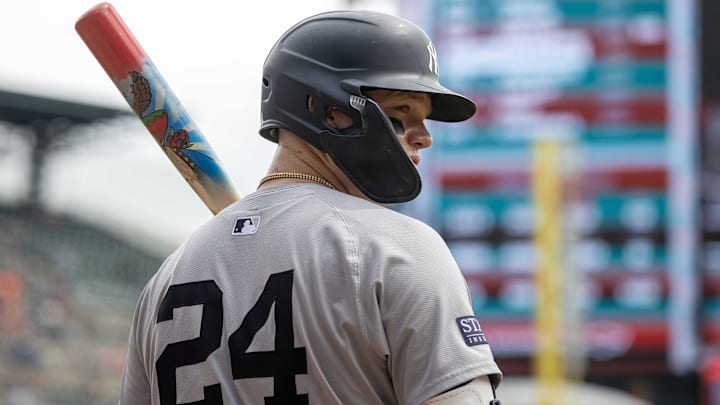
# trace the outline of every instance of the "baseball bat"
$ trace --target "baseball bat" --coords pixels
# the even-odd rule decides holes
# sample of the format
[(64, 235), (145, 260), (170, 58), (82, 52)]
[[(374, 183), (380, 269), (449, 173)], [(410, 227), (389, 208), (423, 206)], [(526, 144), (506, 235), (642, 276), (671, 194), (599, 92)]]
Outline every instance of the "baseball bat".
[(133, 110), (176, 168), (214, 215), (241, 197), (236, 187), (226, 173), (208, 141), (198, 128), (132, 33), (111, 4), (104, 1), (93, 7), (80, 17), (74, 26), (77, 32)]

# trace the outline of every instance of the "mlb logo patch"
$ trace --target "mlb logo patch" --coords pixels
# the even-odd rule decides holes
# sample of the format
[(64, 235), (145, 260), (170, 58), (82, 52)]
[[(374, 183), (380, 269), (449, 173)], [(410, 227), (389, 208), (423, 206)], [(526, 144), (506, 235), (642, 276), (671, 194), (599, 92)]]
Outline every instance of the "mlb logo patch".
[(488, 344), (485, 336), (481, 328), (479, 320), (474, 316), (466, 316), (455, 319), (460, 331), (460, 332), (468, 346), (472, 346), (484, 344)]
[(260, 216), (248, 216), (246, 217), (240, 217), (236, 219), (234, 225), (232, 233), (234, 235), (251, 235), (256, 233), (259, 227), (260, 221)]

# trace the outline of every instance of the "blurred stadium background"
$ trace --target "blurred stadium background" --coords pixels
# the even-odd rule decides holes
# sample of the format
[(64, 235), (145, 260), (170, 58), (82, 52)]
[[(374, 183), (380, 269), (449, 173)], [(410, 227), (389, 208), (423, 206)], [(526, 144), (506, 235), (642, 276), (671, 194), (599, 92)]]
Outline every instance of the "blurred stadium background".
[[(720, 35), (714, 17), (720, 17), (720, 2), (708, 0), (394, 0), (390, 9), (421, 24), (436, 42), (443, 82), (474, 99), (480, 110), (473, 120), (456, 127), (433, 125), (434, 147), (423, 157), (424, 190), (417, 202), (393, 207), (433, 225), (447, 241), (468, 281), (475, 308), (507, 380), (500, 389), (504, 404), (720, 404), (720, 168), (717, 157), (720, 147)], [(90, 153), (87, 145), (101, 145), (122, 132), (128, 142), (148, 137), (128, 110), (0, 89), (0, 165), (4, 172), (0, 188), (0, 404), (114, 404), (132, 312), (141, 288), (175, 244), (123, 228), (123, 212), (98, 220), (97, 215), (70, 214), (48, 203), (47, 195), (55, 186), (53, 172), (64, 153)], [(123, 167), (103, 167), (111, 178)], [(373, 2), (347, 1), (350, 7), (363, 7)], [(132, 184), (118, 184), (132, 194)], [(188, 186), (184, 198), (195, 198)]]

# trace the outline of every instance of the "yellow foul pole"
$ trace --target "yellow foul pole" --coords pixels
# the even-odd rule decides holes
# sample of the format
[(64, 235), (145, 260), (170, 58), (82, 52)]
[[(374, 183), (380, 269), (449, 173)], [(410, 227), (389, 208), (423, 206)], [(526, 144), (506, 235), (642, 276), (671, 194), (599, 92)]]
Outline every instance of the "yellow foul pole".
[(534, 370), (539, 385), (540, 405), (555, 405), (564, 403), (564, 389), (565, 371), (563, 355), (563, 293), (562, 284), (563, 264), (561, 248), (562, 234), (561, 204), (562, 200), (562, 178), (560, 164), (560, 143), (555, 140), (540, 140), (533, 147), (532, 191), (535, 210), (535, 230), (534, 241), (536, 248), (538, 265), (535, 276), (536, 288), (535, 334), (536, 352), (534, 363)]

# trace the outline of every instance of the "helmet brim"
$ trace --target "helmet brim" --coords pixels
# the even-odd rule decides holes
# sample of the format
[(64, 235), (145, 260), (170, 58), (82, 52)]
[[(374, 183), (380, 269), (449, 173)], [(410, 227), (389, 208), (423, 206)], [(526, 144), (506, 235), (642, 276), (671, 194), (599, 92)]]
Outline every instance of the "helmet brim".
[(404, 76), (402, 77), (385, 77), (379, 80), (363, 80), (360, 86), (367, 89), (371, 88), (418, 92), (430, 94), (432, 110), (427, 119), (444, 122), (459, 122), (464, 121), (472, 117), (475, 113), (477, 108), (474, 102), (468, 98), (444, 87), (438, 83), (430, 81), (409, 79)]
[(476, 111), (476, 105), (469, 99), (459, 94), (450, 91), (446, 89), (447, 92), (432, 93), (431, 99), (432, 105), (432, 111), (428, 118), (432, 120), (447, 122), (457, 122), (464, 121), (472, 117)]

